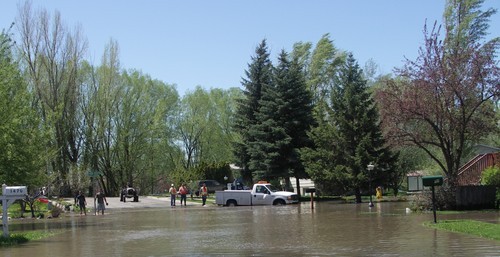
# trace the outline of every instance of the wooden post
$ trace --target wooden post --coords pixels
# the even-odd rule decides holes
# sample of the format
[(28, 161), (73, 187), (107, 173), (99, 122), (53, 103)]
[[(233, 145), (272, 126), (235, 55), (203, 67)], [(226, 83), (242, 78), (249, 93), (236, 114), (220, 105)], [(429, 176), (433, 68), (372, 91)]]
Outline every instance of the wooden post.
[(309, 188), (305, 189), (306, 194), (307, 193), (310, 193), (311, 199), (311, 209), (314, 209), (314, 194), (316, 191), (316, 189), (314, 188)]
[(433, 209), (434, 223), (437, 223), (436, 212), (436, 204), (435, 193), (435, 189), (433, 185), (432, 187), (432, 201)]
[(311, 197), (311, 209), (314, 209), (314, 192), (312, 192), (310, 193)]

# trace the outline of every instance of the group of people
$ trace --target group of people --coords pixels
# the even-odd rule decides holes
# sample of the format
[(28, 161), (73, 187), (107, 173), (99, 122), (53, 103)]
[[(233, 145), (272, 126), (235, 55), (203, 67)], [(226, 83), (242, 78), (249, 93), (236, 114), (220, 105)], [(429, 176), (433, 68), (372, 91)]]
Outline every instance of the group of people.
[[(108, 204), (107, 200), (104, 193), (103, 192), (99, 190), (95, 196), (94, 199), (94, 204), (95, 202), (97, 204), (96, 215), (98, 215), (100, 211), (103, 216), (104, 214), (105, 206), (109, 205)], [(75, 197), (75, 205), (78, 204), (80, 211), (80, 215), (86, 215), (86, 206), (87, 204), (85, 196), (81, 191), (78, 191), (77, 195)]]
[[(174, 184), (171, 184), (171, 186), (169, 190), (171, 203), (171, 207), (175, 207), (176, 205), (176, 197), (179, 193), (180, 197), (180, 203), (182, 207), (183, 202), (185, 207), (186, 205), (187, 195), (189, 191), (186, 186), (185, 183), (181, 184), (181, 185), (178, 190), (176, 189)], [(202, 199), (202, 206), (206, 206), (206, 200), (208, 196), (208, 188), (207, 188), (205, 183), (204, 182), (201, 188), (200, 187), (200, 192)]]
[[(176, 196), (180, 194), (180, 204), (186, 206), (187, 199), (187, 195), (189, 191), (184, 182), (177, 190), (172, 183), (169, 191), (171, 199), (171, 207), (176, 207)], [(94, 201), (97, 205), (97, 209), (96, 216), (100, 211), (103, 216), (104, 214), (105, 206), (109, 205), (108, 204), (107, 200), (104, 193), (100, 189), (94, 197)], [(86, 206), (87, 204), (85, 196), (82, 191), (78, 191), (74, 199), (75, 206), (78, 204), (80, 211), (80, 215), (86, 215)], [(206, 206), (206, 202), (208, 195), (208, 189), (204, 182), (199, 192), (202, 198), (202, 206)]]

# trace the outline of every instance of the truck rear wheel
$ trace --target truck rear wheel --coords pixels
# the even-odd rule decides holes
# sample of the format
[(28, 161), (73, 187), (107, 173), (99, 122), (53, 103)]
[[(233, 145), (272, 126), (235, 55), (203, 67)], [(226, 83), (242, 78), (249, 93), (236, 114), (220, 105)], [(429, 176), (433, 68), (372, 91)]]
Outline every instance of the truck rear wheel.
[(286, 205), (286, 202), (282, 199), (278, 199), (274, 201), (273, 204), (274, 205)]
[(237, 206), (237, 202), (234, 200), (228, 200), (227, 202), (227, 206), (233, 207)]

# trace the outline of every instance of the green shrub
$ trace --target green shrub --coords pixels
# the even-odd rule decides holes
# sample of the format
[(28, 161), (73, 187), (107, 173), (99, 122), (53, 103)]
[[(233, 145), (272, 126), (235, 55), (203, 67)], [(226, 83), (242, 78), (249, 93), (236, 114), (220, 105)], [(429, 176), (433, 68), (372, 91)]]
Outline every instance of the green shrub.
[(500, 187), (500, 166), (491, 166), (493, 167), (489, 167), (483, 171), (481, 178), (481, 183), (484, 185), (492, 185), (498, 187)]
[(28, 242), (29, 240), (25, 235), (17, 234), (13, 234), (8, 237), (2, 236), (0, 236), (0, 246), (10, 246)]
[(500, 202), (500, 164), (496, 166), (489, 167), (483, 171), (481, 178), (481, 183), (484, 185), (492, 185), (497, 187), (496, 196), (497, 203)]

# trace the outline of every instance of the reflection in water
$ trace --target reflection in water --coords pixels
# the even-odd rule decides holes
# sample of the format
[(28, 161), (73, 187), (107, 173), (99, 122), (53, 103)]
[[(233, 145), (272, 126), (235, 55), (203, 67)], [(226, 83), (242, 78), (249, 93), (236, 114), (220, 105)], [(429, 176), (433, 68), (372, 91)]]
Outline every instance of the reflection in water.
[[(371, 209), (365, 204), (341, 204), (326, 202), (316, 203), (314, 211), (310, 207), (310, 202), (289, 206), (225, 207), (203, 208), (199, 207), (177, 208), (166, 208), (116, 211), (104, 216), (71, 217), (55, 220), (35, 221), (23, 224), (11, 224), (11, 232), (36, 229), (64, 229), (65, 232), (53, 237), (12, 248), (0, 249), (2, 256), (202, 256), (238, 255), (243, 256), (267, 256), (272, 255), (305, 256), (335, 255), (346, 256), (494, 256), (500, 254), (500, 245), (495, 241), (459, 234), (440, 231), (422, 226), (423, 222), (432, 220), (432, 214), (405, 214), (406, 203), (378, 203)], [(461, 218), (472, 218), (499, 222), (499, 212), (479, 212), (475, 213), (459, 214)], [(453, 215), (437, 218), (456, 219)]]

